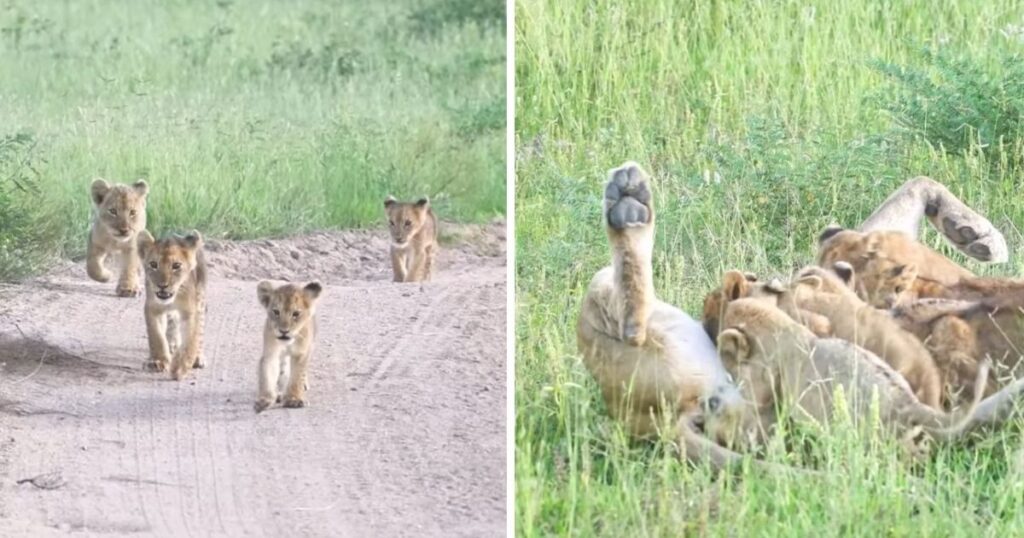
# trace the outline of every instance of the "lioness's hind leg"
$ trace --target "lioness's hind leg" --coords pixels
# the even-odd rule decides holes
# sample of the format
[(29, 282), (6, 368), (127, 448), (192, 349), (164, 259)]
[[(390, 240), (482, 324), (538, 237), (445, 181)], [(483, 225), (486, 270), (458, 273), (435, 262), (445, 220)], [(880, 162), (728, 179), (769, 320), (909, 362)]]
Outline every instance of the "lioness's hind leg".
[(640, 167), (631, 163), (627, 164), (613, 171), (605, 189), (605, 199), (606, 217), (608, 226), (615, 230), (621, 230), (627, 228), (644, 226), (651, 223), (653, 215), (651, 200), (652, 196), (646, 175)]
[(631, 345), (640, 346), (646, 342), (647, 330), (647, 321), (654, 298), (651, 263), (653, 245), (654, 219), (653, 199), (648, 176), (636, 163), (629, 162), (610, 171), (604, 198), (604, 214), (608, 235), (614, 254), (614, 271), (615, 301), (620, 311), (619, 330), (622, 340)]

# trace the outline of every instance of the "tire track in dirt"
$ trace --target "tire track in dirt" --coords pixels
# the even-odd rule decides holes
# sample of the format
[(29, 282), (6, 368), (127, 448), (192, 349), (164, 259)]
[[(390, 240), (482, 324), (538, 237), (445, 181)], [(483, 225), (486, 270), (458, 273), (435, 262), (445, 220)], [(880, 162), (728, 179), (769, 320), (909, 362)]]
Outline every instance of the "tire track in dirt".
[[(504, 259), (450, 251), (447, 266), (430, 284), (394, 284), (384, 279), (361, 281), (319, 270), (335, 268), (309, 248), (302, 255), (311, 271), (282, 267), (278, 278), (319, 279), (327, 285), (318, 313), (319, 335), (311, 366), (310, 406), (300, 410), (271, 409), (260, 415), (252, 413), (264, 315), (255, 301), (255, 282), (226, 273), (212, 274), (205, 346), (208, 366), (180, 384), (139, 370), (147, 351), (141, 300), (113, 298), (111, 286), (89, 282), (80, 267), (65, 267), (44, 278), (1, 289), (5, 303), (0, 309), (0, 401), (24, 402), (19, 409), (44, 410), (20, 415), (0, 411), (0, 429), (13, 440), (8, 447), (0, 437), (0, 480), (4, 482), (61, 468), (68, 485), (53, 491), (0, 487), (0, 535), (9, 536), (43, 535), (58, 528), (117, 535), (477, 536), (503, 534), (505, 517), (504, 401), (505, 317)], [(334, 252), (327, 248), (329, 258), (376, 258), (380, 253)], [(96, 331), (100, 319), (114, 320), (119, 330)], [(269, 248), (290, 249), (286, 240), (275, 240)], [(230, 249), (233, 257), (246, 254), (247, 245)], [(15, 323), (33, 340), (27, 341), (14, 327)], [(36, 361), (48, 357), (34, 374)]]

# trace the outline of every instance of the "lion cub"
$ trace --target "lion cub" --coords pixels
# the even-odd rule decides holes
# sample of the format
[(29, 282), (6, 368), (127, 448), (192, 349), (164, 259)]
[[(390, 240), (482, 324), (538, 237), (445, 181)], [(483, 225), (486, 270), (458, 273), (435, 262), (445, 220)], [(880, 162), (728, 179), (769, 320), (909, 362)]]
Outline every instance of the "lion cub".
[(422, 198), (415, 202), (399, 202), (390, 195), (384, 203), (392, 240), (390, 252), (395, 282), (411, 282), (426, 281), (430, 279), (434, 259), (437, 249), (437, 221), (426, 197)]
[(306, 406), (305, 392), (308, 388), (307, 369), (315, 338), (315, 307), (323, 287), (315, 281), (305, 285), (285, 284), (276, 288), (270, 281), (262, 281), (257, 285), (257, 298), (267, 312), (267, 318), (263, 332), (264, 348), (259, 368), (259, 395), (253, 409), (258, 413), (268, 408), (272, 403), (281, 401), (280, 393), (284, 392), (284, 406), (292, 409)]
[(206, 306), (205, 299), (206, 269), (202, 246), (202, 239), (198, 231), (194, 230), (184, 237), (171, 235), (157, 241), (148, 231), (142, 231), (138, 238), (138, 254), (143, 259), (146, 281), (145, 316), (151, 357), (145, 364), (145, 368), (156, 371), (167, 371), (169, 366), (173, 380), (180, 380), (191, 368), (201, 368), (205, 366), (202, 354), (202, 340)]
[(136, 248), (136, 240), (138, 233), (146, 228), (146, 197), (148, 193), (148, 185), (144, 180), (140, 180), (131, 185), (111, 184), (102, 179), (96, 179), (91, 186), (91, 197), (95, 210), (87, 245), (87, 272), (90, 278), (99, 282), (108, 282), (113, 275), (104, 265), (105, 259), (112, 254), (120, 253), (122, 263), (121, 272), (116, 289), (117, 295), (123, 297), (134, 297), (139, 295), (141, 290), (138, 280), (139, 258)]

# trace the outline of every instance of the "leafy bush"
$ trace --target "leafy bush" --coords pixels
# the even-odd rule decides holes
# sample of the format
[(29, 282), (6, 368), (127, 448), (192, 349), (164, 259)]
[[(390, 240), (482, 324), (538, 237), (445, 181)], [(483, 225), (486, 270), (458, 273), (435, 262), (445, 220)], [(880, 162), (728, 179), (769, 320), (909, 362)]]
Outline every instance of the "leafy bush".
[(33, 137), (25, 132), (0, 138), (0, 280), (12, 280), (28, 274), (39, 266), (50, 253), (55, 240), (53, 220), (44, 218), (39, 198), (43, 195), (35, 182), (39, 174), (35, 167), (36, 145)]
[(937, 148), (959, 155), (980, 149), (992, 163), (1004, 162), (1015, 168), (1024, 162), (1024, 146), (1019, 141), (1024, 123), (1024, 60), (1020, 54), (1002, 49), (989, 51), (996, 57), (990, 58), (954, 52), (951, 48), (923, 48), (918, 54), (921, 66), (904, 66), (879, 61), (873, 62), (872, 66), (894, 83), (883, 95), (883, 109), (889, 113), (899, 126), (913, 135), (921, 137)]

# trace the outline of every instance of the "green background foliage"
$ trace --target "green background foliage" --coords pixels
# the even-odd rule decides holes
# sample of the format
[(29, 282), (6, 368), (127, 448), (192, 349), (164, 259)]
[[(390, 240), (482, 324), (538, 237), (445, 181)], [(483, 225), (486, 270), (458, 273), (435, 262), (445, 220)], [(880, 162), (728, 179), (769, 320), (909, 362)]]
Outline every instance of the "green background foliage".
[(580, 362), (575, 343), (575, 323), (581, 297), (592, 275), (611, 259), (599, 213), (606, 170), (634, 159), (654, 174), (659, 217), (654, 266), (659, 297), (698, 317), (703, 297), (729, 268), (783, 277), (812, 260), (817, 235), (828, 223), (857, 226), (885, 197), (911, 176), (930, 175), (987, 216), (1005, 233), (1013, 253), (1011, 263), (987, 268), (954, 252), (930, 229), (922, 240), (983, 274), (1021, 275), (1021, 115), (1024, 110), (1024, 8), (1014, 2), (638, 1), (518, 0), (516, 10), (516, 526), (520, 536), (674, 536), (704, 534), (738, 536), (969, 536), (1019, 534), (1024, 527), (1018, 436), (1014, 429), (967, 449), (942, 449), (923, 466), (901, 463), (895, 446), (838, 424), (832, 432), (787, 432), (766, 458), (827, 470), (820, 480), (746, 472), (723, 481), (716, 518), (700, 502), (713, 478), (706, 470), (679, 463), (668, 443), (633, 445), (606, 416), (599, 392)]

